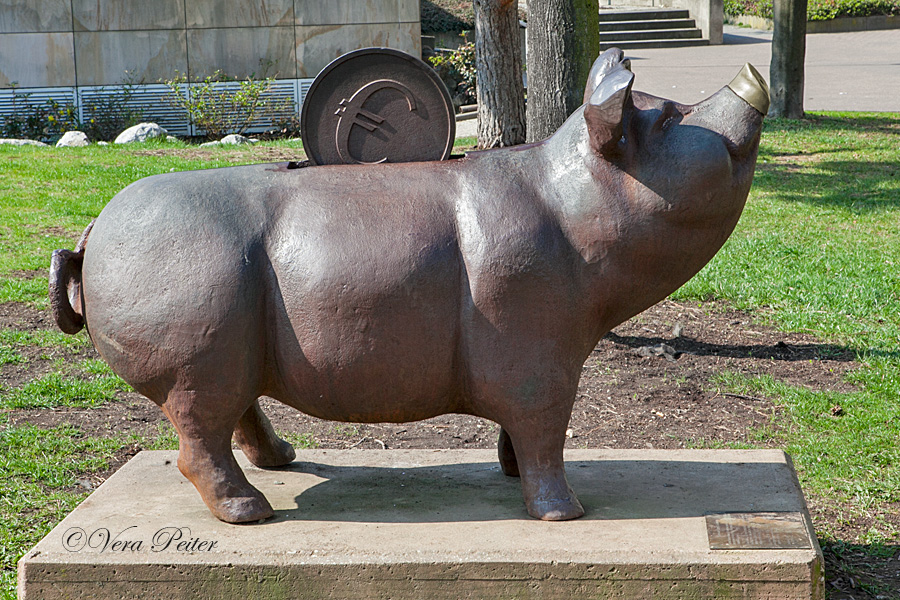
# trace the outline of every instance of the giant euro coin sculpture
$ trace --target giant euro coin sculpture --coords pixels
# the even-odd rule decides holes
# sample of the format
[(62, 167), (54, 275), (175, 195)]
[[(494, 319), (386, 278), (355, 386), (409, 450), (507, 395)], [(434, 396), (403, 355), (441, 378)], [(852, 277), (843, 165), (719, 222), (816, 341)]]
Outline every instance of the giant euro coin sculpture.
[(398, 50), (386, 48), (364, 48), (344, 54), (333, 61), (318, 74), (307, 93), (302, 107), (301, 130), (304, 148), (312, 164), (372, 164), (384, 162), (403, 162), (447, 159), (450, 155), (455, 137), (455, 120), (452, 102), (446, 87), (433, 69), (421, 60)]
[(605, 332), (674, 292), (712, 258), (736, 225), (751, 186), (768, 94), (764, 81), (748, 64), (728, 87), (690, 107), (631, 90), (634, 77), (619, 49), (600, 55), (588, 79), (584, 105), (550, 138), (538, 144), (475, 153), (450, 161), (367, 165), (332, 165), (293, 169), (284, 163), (157, 175), (135, 182), (111, 200), (74, 251), (55, 251), (50, 274), (51, 303), (59, 327), (72, 334), (85, 325), (96, 348), (117, 374), (162, 408), (180, 435), (179, 467), (216, 517), (232, 523), (256, 521), (274, 514), (268, 502), (246, 479), (231, 451), (232, 435), (253, 463), (265, 468), (292, 462), (294, 449), (276, 436), (256, 400), (264, 394), (320, 418), (354, 422), (406, 422), (448, 413), (472, 414), (500, 423), (499, 454), (503, 472), (520, 477), (525, 504), (530, 515), (547, 520), (575, 519), (584, 512), (563, 471), (563, 445), (583, 362)]

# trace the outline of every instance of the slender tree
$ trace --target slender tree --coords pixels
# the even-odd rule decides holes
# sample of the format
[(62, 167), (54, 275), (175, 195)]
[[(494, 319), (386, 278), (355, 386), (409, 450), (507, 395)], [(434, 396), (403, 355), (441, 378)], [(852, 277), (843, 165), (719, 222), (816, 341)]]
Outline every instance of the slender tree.
[(521, 52), (517, 0), (474, 0), (478, 115), (478, 145), (482, 148), (501, 147), (523, 143), (525, 139), (525, 118), (524, 87), (522, 77), (523, 66)]
[(582, 104), (585, 83), (593, 63), (599, 52), (599, 0), (529, 0), (527, 68), (528, 86), (527, 117), (527, 140), (532, 141), (541, 140), (554, 133), (570, 114)]
[(774, 25), (770, 74), (771, 105), (769, 111), (770, 116), (798, 119), (803, 117), (805, 51), (806, 47), (807, 0), (774, 0)]

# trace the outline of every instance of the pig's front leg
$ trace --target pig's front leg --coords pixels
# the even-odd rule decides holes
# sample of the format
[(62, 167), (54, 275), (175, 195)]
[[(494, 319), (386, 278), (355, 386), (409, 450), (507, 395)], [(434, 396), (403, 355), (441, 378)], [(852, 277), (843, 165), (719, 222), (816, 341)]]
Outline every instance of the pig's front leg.
[(482, 384), (475, 386), (473, 407), (476, 413), (500, 423), (501, 429), (498, 445), (498, 454), (504, 475), (520, 477), (527, 512), (533, 517), (545, 520), (566, 520), (578, 518), (584, 514), (584, 509), (567, 482), (563, 461), (565, 437), (577, 387), (577, 375), (571, 377), (564, 368), (553, 368), (551, 359), (533, 360), (524, 359), (518, 363), (515, 372), (504, 370), (498, 373), (487, 368), (477, 374)]
[(503, 424), (503, 431), (507, 432), (514, 451), (514, 459), (503, 467), (504, 473), (512, 475), (508, 469), (515, 465), (521, 478), (522, 489), (527, 511), (533, 517), (544, 520), (568, 520), (580, 517), (584, 514), (584, 509), (568, 483), (564, 468), (563, 451), (570, 410), (561, 410), (554, 406), (548, 414), (542, 411)]

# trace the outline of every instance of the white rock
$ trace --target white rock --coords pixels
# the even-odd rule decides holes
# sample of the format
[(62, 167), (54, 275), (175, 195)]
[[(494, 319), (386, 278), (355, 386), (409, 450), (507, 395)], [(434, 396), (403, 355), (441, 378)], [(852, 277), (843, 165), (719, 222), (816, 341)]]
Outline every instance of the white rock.
[(170, 142), (177, 142), (179, 141), (177, 137), (170, 135), (169, 134), (166, 138), (167, 141)]
[(141, 123), (127, 129), (118, 135), (114, 142), (115, 144), (142, 142), (158, 137), (167, 135), (167, 130), (154, 123)]
[(99, 146), (105, 146), (109, 145), (109, 143), (105, 141), (98, 141), (97, 144)]
[(222, 138), (221, 141), (222, 144), (226, 144), (237, 145), (251, 143), (250, 139), (244, 136), (237, 134), (231, 134)]
[(211, 141), (209, 142), (203, 143), (198, 147), (210, 147), (222, 145), (220, 141)]
[(67, 131), (56, 144), (56, 147), (81, 147), (90, 145), (86, 134), (80, 131)]
[(33, 140), (23, 139), (0, 139), (0, 144), (12, 145), (17, 146), (48, 146), (45, 143)]

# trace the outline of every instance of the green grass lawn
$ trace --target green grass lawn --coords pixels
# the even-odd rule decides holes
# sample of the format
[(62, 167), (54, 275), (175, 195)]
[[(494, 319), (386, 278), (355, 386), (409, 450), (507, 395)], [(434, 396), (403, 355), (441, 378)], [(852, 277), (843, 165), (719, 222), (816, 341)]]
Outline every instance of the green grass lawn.
[[(730, 391), (770, 397), (786, 409), (783, 446), (795, 458), (804, 488), (859, 510), (878, 515), (890, 504), (900, 502), (900, 115), (815, 114), (809, 121), (767, 121), (751, 198), (736, 231), (713, 262), (674, 295), (681, 299), (725, 299), (786, 330), (807, 332), (829, 342), (852, 348), (863, 366), (850, 376), (861, 388), (855, 393), (815, 392), (786, 385), (766, 377), (730, 377), (720, 383)], [(897, 541), (899, 532), (887, 526), (873, 528), (870, 541)], [(837, 419), (830, 413), (833, 406), (840, 406), (843, 414)]]
[[(859, 389), (851, 393), (817, 392), (783, 383), (763, 374), (755, 377), (726, 372), (709, 384), (727, 391), (771, 398), (780, 408), (774, 426), (758, 433), (762, 443), (776, 443), (793, 455), (804, 489), (853, 511), (863, 511), (876, 522), (863, 540), (845, 540), (875, 548), (898, 545), (900, 533), (880, 517), (900, 506), (900, 207), (900, 115), (822, 113), (801, 122), (766, 121), (757, 173), (746, 211), (730, 241), (708, 266), (674, 295), (681, 301), (722, 300), (784, 330), (807, 332), (828, 343), (854, 350), (862, 367), (849, 375)], [(46, 278), (30, 275), (47, 271), (51, 250), (72, 247), (83, 229), (117, 191), (138, 178), (157, 173), (264, 160), (269, 143), (253, 148), (196, 150), (180, 144), (158, 143), (138, 147), (38, 148), (0, 148), (0, 302), (19, 302), (46, 309)], [(171, 447), (174, 442), (169, 431), (149, 441), (123, 437), (85, 438), (74, 427), (42, 428), (8, 425), (8, 414), (26, 407), (93, 406), (109, 401), (127, 385), (96, 361), (84, 361), (7, 390), (0, 388), (0, 565), (0, 598), (14, 597), (15, 561), (84, 497), (77, 479), (105, 469), (117, 450), (137, 441), (145, 447)], [(64, 349), (72, 353), (89, 342), (86, 337), (0, 329), (0, 365), (22, 365), (30, 348)]]

